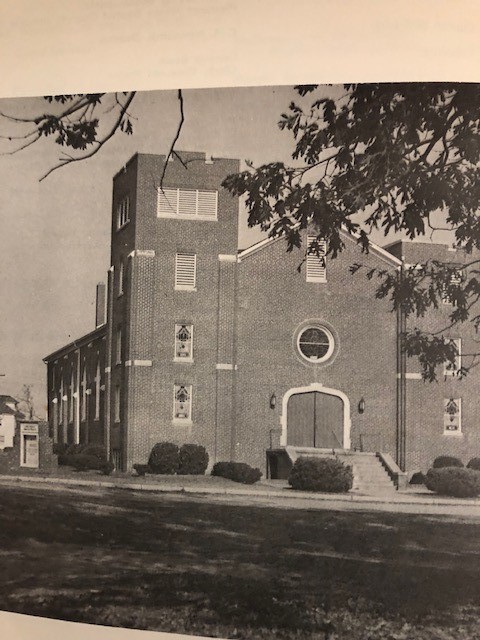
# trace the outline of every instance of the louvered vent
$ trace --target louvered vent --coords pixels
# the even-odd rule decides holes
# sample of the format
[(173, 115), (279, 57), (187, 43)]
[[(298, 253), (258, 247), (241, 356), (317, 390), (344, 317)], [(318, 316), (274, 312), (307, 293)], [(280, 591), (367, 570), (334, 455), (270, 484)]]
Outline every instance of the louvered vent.
[(191, 218), (216, 220), (218, 207), (218, 191), (208, 190), (180, 189), (158, 189), (157, 217), (172, 217)]
[(175, 274), (175, 289), (195, 289), (196, 283), (196, 255), (192, 254), (176, 253)]
[(306, 261), (306, 282), (327, 282), (326, 271), (326, 242), (318, 239), (317, 243), (319, 250), (318, 255), (316, 250), (310, 253), (310, 248), (317, 238), (313, 235), (307, 237), (307, 245), (308, 247)]

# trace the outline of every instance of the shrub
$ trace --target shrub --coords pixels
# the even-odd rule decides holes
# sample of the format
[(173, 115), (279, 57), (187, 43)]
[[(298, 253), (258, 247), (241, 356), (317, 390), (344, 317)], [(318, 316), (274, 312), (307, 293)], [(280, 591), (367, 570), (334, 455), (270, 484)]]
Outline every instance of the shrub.
[(421, 472), (417, 472), (412, 475), (409, 484), (414, 485), (424, 485), (425, 483), (425, 475)]
[(178, 473), (184, 475), (203, 475), (208, 467), (209, 457), (205, 447), (197, 444), (184, 444), (179, 451), (179, 462)]
[(169, 442), (162, 442), (154, 445), (149, 457), (148, 466), (153, 474), (174, 474), (177, 472), (179, 464), (179, 450), (177, 445)]
[(97, 470), (101, 470), (102, 466), (105, 462), (94, 456), (90, 456), (85, 454), (71, 455), (69, 464), (74, 467), (76, 471)]
[(67, 449), (69, 445), (65, 443), (56, 442), (58, 443), (53, 443), (52, 450), (54, 455), (58, 455), (57, 456), (65, 454)]
[(473, 458), (468, 462), (467, 467), (467, 468), (472, 469), (478, 471), (480, 471), (480, 458)]
[(339, 493), (348, 491), (352, 488), (353, 482), (353, 477), (352, 468), (333, 458), (320, 458), (300, 457), (295, 462), (290, 473), (288, 481), (292, 489), (301, 490)]
[(138, 464), (138, 463), (133, 465), (133, 468), (136, 472), (138, 476), (145, 476), (146, 473), (150, 472), (150, 468), (149, 468), (148, 464)]
[(452, 456), (444, 455), (445, 456), (440, 456), (435, 459), (432, 465), (434, 469), (449, 467), (462, 467), (464, 466), (461, 460), (457, 458)]
[(109, 475), (113, 472), (114, 468), (114, 463), (110, 460), (105, 460), (100, 463), (100, 470), (103, 475)]
[(87, 445), (83, 443), (78, 443), (80, 444), (72, 444), (68, 445), (66, 450), (65, 453), (67, 455), (76, 455), (82, 453), (83, 453), (84, 449), (89, 445)]
[(213, 467), (211, 474), (214, 476), (223, 477), (239, 483), (248, 484), (253, 484), (261, 479), (262, 473), (258, 468), (254, 468), (245, 463), (233, 462), (216, 462)]
[(472, 497), (480, 495), (480, 472), (472, 469), (453, 467), (444, 467), (442, 468), (433, 468), (428, 471), (426, 477), (426, 487), (430, 490), (442, 495), (458, 497)]
[(95, 444), (86, 444), (81, 452), (82, 454), (92, 456), (97, 458), (103, 461), (107, 461), (107, 453), (106, 449), (103, 445)]

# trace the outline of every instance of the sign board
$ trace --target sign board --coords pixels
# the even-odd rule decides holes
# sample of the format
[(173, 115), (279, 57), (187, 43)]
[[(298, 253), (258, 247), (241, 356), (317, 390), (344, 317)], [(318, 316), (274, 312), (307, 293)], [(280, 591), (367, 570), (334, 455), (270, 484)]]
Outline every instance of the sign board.
[(38, 424), (34, 423), (21, 423), (20, 428), (21, 446), (20, 457), (21, 455), (20, 466), (31, 468), (39, 468), (39, 437)]

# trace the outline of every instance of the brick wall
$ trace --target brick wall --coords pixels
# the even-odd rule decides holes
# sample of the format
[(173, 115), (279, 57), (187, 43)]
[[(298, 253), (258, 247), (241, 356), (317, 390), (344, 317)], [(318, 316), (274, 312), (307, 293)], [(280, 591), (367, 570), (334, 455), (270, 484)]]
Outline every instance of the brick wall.
[[(283, 397), (289, 389), (318, 383), (345, 393), (351, 402), (351, 447), (360, 447), (362, 438), (369, 450), (381, 449), (395, 456), (396, 437), (396, 317), (387, 301), (375, 300), (375, 280), (368, 281), (362, 271), (353, 277), (349, 272), (349, 265), (360, 261), (371, 267), (394, 268), (373, 252), (366, 256), (362, 254), (354, 241), (347, 238), (345, 251), (334, 261), (327, 261), (327, 283), (306, 283), (304, 268), (300, 274), (297, 269), (303, 257), (301, 252), (286, 253), (286, 243), (280, 240), (243, 259), (239, 266), (236, 395), (236, 459), (265, 468), (265, 449), (279, 444)], [(333, 359), (325, 364), (313, 365), (303, 361), (297, 352), (295, 341), (296, 329), (308, 320), (317, 320), (329, 328), (335, 336), (338, 350)], [(356, 407), (363, 396), (366, 411), (361, 415)], [(269, 403), (273, 393), (276, 397), (276, 407), (272, 410)]]

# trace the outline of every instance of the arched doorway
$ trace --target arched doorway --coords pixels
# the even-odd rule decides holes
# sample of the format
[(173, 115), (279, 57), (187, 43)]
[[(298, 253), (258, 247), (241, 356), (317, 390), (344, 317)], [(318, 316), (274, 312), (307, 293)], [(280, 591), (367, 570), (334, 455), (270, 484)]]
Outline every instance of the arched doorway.
[(350, 449), (350, 404), (346, 395), (338, 390), (327, 388), (317, 382), (306, 387), (292, 388), (284, 396), (282, 406), (282, 431), (281, 442), (282, 446), (312, 447), (334, 449)]

